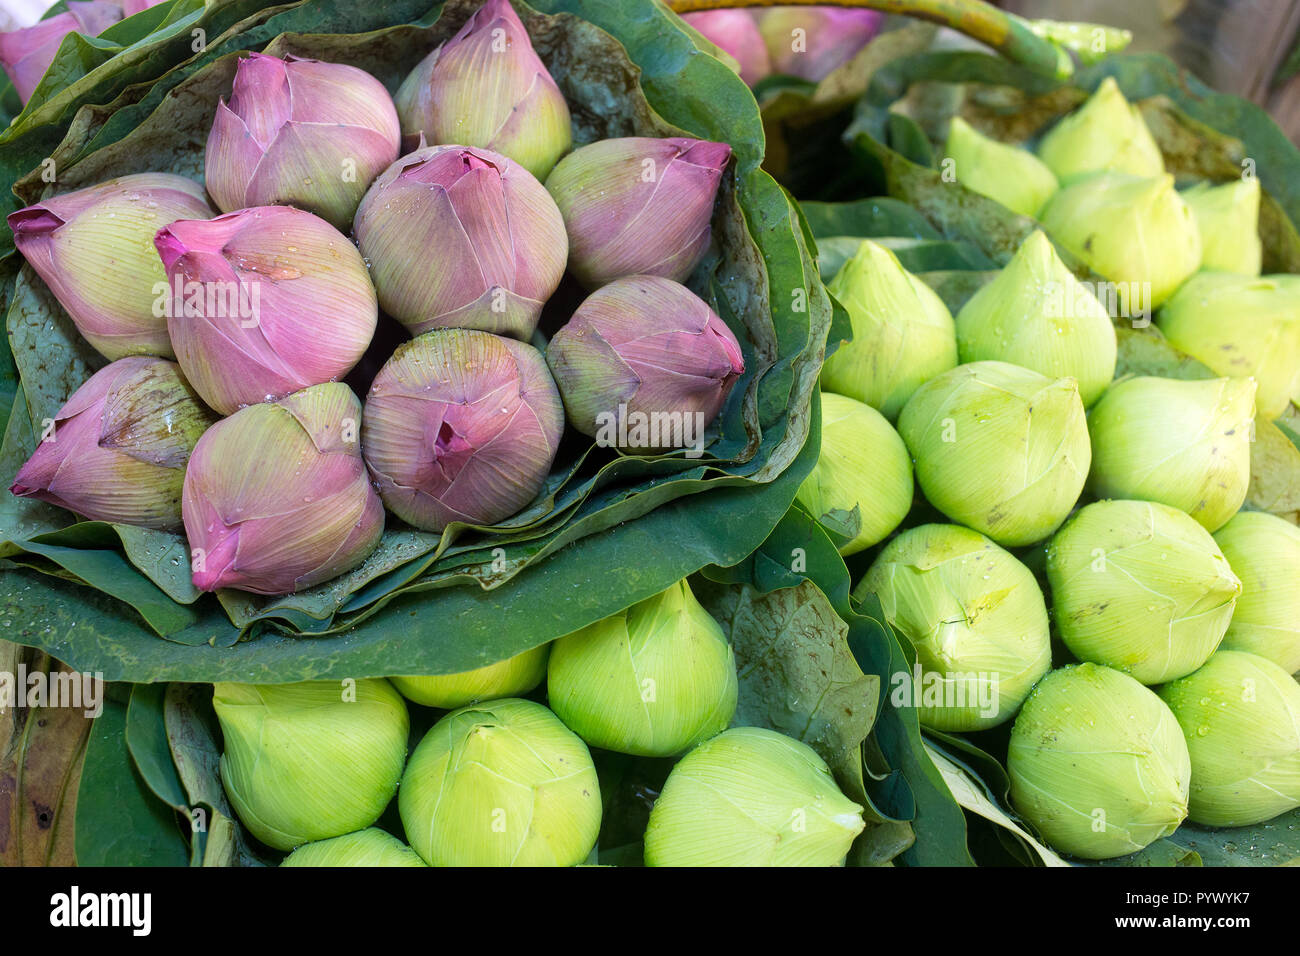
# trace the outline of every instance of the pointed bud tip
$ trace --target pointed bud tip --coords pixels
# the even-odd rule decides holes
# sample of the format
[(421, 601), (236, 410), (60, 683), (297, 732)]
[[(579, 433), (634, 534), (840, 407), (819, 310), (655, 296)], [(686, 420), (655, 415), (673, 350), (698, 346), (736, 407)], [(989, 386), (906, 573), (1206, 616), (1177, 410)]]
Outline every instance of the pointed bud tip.
[(700, 166), (717, 170), (722, 170), (727, 164), (733, 151), (728, 144), (709, 141), (694, 141), (686, 140), (682, 142), (691, 144), (682, 152), (682, 158), (689, 162)]
[(44, 236), (65, 224), (64, 220), (42, 205), (33, 205), (10, 214), (7, 218), (7, 222), (17, 241)]

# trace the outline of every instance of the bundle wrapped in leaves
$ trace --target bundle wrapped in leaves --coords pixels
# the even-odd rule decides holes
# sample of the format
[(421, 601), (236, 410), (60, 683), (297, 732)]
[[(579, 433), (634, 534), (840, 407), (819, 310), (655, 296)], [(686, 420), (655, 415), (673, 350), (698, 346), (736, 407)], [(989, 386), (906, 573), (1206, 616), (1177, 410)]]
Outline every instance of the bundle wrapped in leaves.
[[(260, 303), (266, 345), (243, 328), (219, 337), (194, 318), (165, 320), (181, 369), (204, 403), (221, 413), (341, 376), (376, 409), (360, 439), (377, 449), (367, 462), (392, 515), (376, 546), (341, 538), (267, 587), (244, 588), (238, 573), (192, 572), (195, 547), (218, 564), (234, 545), (212, 516), (247, 510), (235, 471), (242, 467), (271, 489), (299, 433), (324, 456), (341, 454), (346, 405), (297, 402), (276, 426), (278, 453), (231, 462), (229, 448), (257, 448), (271, 433), (239, 412), (223, 424), (227, 452), (198, 450), (205, 475), (193, 477), (190, 538), (125, 521), (113, 512), (82, 521), (34, 496), (5, 498), (0, 513), (10, 637), (47, 648), (72, 665), (123, 679), (216, 679), (236, 673), (284, 682), (326, 674), (453, 673), (510, 657), (651, 594), (706, 564), (731, 564), (753, 550), (780, 517), (811, 465), (812, 395), (832, 314), (792, 204), (759, 165), (763, 136), (755, 104), (740, 79), (697, 47), (698, 37), (664, 9), (630, 10), (577, 1), (514, 6), (553, 90), (519, 89), (532, 110), (567, 110), (570, 126), (538, 143), (485, 121), (469, 163), (512, 169), (493, 149), (511, 151), (543, 177), (566, 150), (600, 141), (721, 144), (715, 156), (656, 157), (668, 185), (689, 189), (690, 169), (714, 169), (689, 252), (653, 248), (654, 233), (609, 238), (606, 271), (620, 242), (646, 260), (625, 267), (653, 273), (665, 257), (712, 335), (725, 334), (726, 375), (701, 364), (700, 398), (679, 398), (716, 415), (695, 441), (641, 444), (559, 435), (554, 423), (522, 476), (483, 505), (411, 471), (401, 435), (410, 406), (393, 389), (427, 358), (407, 353), (408, 368), (379, 371), (404, 335), (384, 314), (367, 350), (375, 306), (342, 271), (321, 286), (316, 311), (333, 324), (313, 349), (285, 350), (303, 316), (270, 296)], [(309, 61), (336, 65), (387, 87), (454, 84), (458, 50), (428, 56), (464, 28), (482, 4), (468, 0), (388, 4), (381, 11), (321, 0), (255, 10), (233, 27), (216, 16), (237, 3), (191, 11), (182, 0), (164, 10), (138, 50), (169, 66), (141, 84), (134, 58), (115, 58), (58, 92), (37, 90), (0, 145), (0, 159), (20, 201), (53, 209), (60, 196), (143, 171), (201, 181), (220, 210), (267, 202), (308, 203), (313, 215), (266, 207), (214, 218), (206, 207), (157, 215), (158, 249), (170, 291), (234, 270), (258, 269), (264, 286), (348, 250), (348, 211), (366, 190), (303, 189), (286, 161), (317, 130), (309, 111), (328, 83), (347, 86)], [(592, 386), (541, 364), (538, 352), (584, 300), (575, 282), (537, 271), (540, 256), (563, 251), (564, 236), (546, 237), (475, 305), (454, 289), (411, 284), (398, 265), (425, 253), (385, 210), (444, 180), (430, 160), (380, 177), (356, 222), (382, 310), (423, 336), (465, 357), (477, 336), (509, 344), (546, 382), (554, 372), (570, 416)], [(79, 295), (47, 283), (12, 253), (6, 258), (13, 371), (5, 379), (7, 426), (0, 458), (11, 477), (30, 456), (77, 388), (114, 356), (64, 304), (90, 298), (95, 280), (81, 262), (58, 273)], [(438, 135), (414, 94), (397, 95), (401, 126), (359, 100), (348, 101), (346, 124), (361, 152), (312, 141), (311, 155), (368, 182), (398, 151), (397, 135)], [(280, 129), (259, 127), (241, 139), (232, 127), (266, 119), (249, 111), (254, 81), (296, 90)], [(438, 454), (467, 455), (489, 438), (489, 423), (446, 417)], [(183, 26), (212, 21), (204, 45), (179, 57), (174, 42)], [(291, 233), (293, 252), (258, 266), (268, 235)], [(603, 402), (655, 407), (648, 385), (635, 396), (606, 391)], [(447, 189), (454, 202), (475, 203), (479, 178)], [(233, 348), (247, 374), (231, 375), (223, 351)], [(121, 354), (154, 351), (117, 336)], [(742, 493), (747, 521), (730, 520)], [(600, 160), (577, 175), (601, 176)], [(501, 388), (486, 377), (470, 389)]]

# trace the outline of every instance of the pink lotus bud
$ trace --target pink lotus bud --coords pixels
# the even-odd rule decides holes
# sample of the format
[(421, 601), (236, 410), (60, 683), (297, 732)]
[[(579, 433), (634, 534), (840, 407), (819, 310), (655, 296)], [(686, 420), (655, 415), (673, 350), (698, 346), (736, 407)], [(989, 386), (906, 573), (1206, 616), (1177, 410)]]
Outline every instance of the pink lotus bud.
[(561, 392), (569, 421), (579, 432), (596, 438), (599, 443), (643, 452), (684, 446), (702, 452), (704, 429), (713, 421), (745, 366), (741, 350), (734, 334), (702, 299), (674, 281), (653, 276), (634, 276), (613, 281), (588, 297), (550, 343), (545, 356)]
[(155, 243), (167, 272), (167, 327), (179, 361), (189, 381), (208, 404), (223, 414), (344, 376), (359, 360), (375, 334), (379, 306), (363, 260), (350, 241), (321, 218), (291, 207), (267, 206), (247, 209), (203, 221), (179, 220), (158, 231)]
[(456, 35), (426, 57), (404, 80), (395, 98), (407, 149), (414, 149), (423, 139), (436, 144), (455, 144), (492, 150), (509, 157), (542, 180), (571, 145), (570, 113), (558, 86), (534, 51), (525, 28), (508, 0), (486, 0)]
[(366, 401), (363, 434), (364, 456), (386, 507), (414, 527), (438, 532), (454, 521), (489, 526), (516, 513), (539, 494), (554, 459), (563, 428), (563, 412), (559, 395), (540, 354), (529, 345), (479, 331), (452, 329), (429, 332), (399, 347), (375, 378)]
[(199, 185), (181, 177), (157, 172), (125, 176), (102, 184), (53, 197), (8, 215), (18, 250), (49, 287), (87, 341), (109, 360), (135, 354), (174, 356), (167, 332), (164, 302), (165, 271), (152, 242), (158, 228), (179, 218), (205, 218), (213, 214)]
[(740, 65), (740, 77), (751, 87), (771, 72), (771, 65), (765, 42), (755, 19), (748, 10), (723, 9), (684, 14), (683, 19), (710, 41), (733, 57)]
[(122, 18), (122, 9), (118, 4), (110, 2), (80, 2), (69, 0), (66, 12), (57, 14), (26, 28), (0, 33), (0, 65), (13, 83), (21, 100), (26, 103), (53, 61), (64, 37), (69, 33), (77, 32), (87, 36), (97, 36)]
[(799, 77), (816, 83), (853, 58), (878, 31), (884, 15), (874, 10), (837, 8), (826, 6), (784, 6), (772, 8), (759, 16), (759, 28), (765, 40), (774, 73)]
[(38, 448), (19, 470), (10, 489), (16, 496), (36, 498), (69, 510), (91, 520), (117, 522), (164, 530), (179, 530), (181, 523), (181, 495), (186, 465), (197, 440), (215, 420), (186, 383), (177, 364), (153, 357), (133, 356), (117, 360), (91, 376), (61, 408), (54, 419), (43, 424)]
[(599, 141), (574, 151), (557, 165), (545, 184), (562, 214), (569, 238), (571, 271), (580, 282), (593, 289), (622, 276), (657, 275), (680, 281), (685, 279), (702, 259), (710, 244), (710, 224), (721, 176), (732, 152), (727, 144), (680, 138), (619, 138)]
[(361, 564), (377, 546), (384, 528), (384, 509), (368, 478), (360, 450), (361, 403), (343, 383), (325, 383), (297, 392), (275, 403), (251, 405), (212, 426), (194, 448), (185, 477), (182, 503), (185, 529), (191, 550), (193, 583), (201, 589), (235, 588), (261, 594), (287, 594), (324, 582)]
[(354, 67), (289, 56), (285, 59), (254, 53), (239, 62), (230, 101), (219, 103), (207, 144), (205, 160), (206, 186), (220, 209), (227, 212), (258, 205), (291, 204), (315, 213), (345, 231), (367, 186), (399, 156), (400, 132), (396, 111), (384, 85), (367, 73)]
[(468, 328), (528, 339), (536, 326), (541, 309), (562, 280), (568, 248), (563, 219), (546, 189), (520, 165), (494, 152), (457, 146), (424, 147), (400, 159), (377, 179), (358, 208), (354, 229), (362, 254), (367, 258), (382, 308), (416, 335), (434, 328)]

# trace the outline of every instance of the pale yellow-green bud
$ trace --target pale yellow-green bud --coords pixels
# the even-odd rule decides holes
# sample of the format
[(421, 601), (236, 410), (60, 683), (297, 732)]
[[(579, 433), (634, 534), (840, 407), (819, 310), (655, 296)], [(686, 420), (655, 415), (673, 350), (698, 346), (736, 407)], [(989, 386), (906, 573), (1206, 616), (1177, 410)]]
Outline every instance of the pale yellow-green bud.
[(432, 727), (412, 754), (400, 787), (399, 810), (407, 838), (422, 859), (434, 866), (572, 866), (584, 861), (596, 843), (602, 815), (599, 783), (587, 746), (545, 707), (526, 700), (510, 698), (471, 705), (447, 714)]
[(280, 863), (281, 867), (422, 867), (427, 866), (411, 848), (383, 830), (373, 827), (352, 833), (303, 845), (293, 852)]
[(1247, 826), (1260, 823), (1300, 806), (1300, 685), (1272, 661), (1251, 654), (1227, 650), (1218, 652), (1197, 672), (1163, 687), (1160, 693), (1182, 726), (1191, 760), (1190, 820), (1204, 825), (1219, 827)]
[(1216, 186), (1204, 182), (1184, 191), (1181, 195), (1195, 215), (1202, 242), (1202, 268), (1256, 276), (1261, 273), (1262, 247), (1258, 226), (1261, 190), (1258, 178), (1252, 176)]
[(676, 755), (725, 729), (737, 707), (738, 683), (734, 653), (717, 622), (700, 605), (684, 580), (618, 613), (555, 641), (548, 668), (548, 694), (551, 707), (567, 726), (591, 745), (622, 753), (660, 757)]
[(1165, 171), (1161, 152), (1137, 107), (1129, 103), (1112, 77), (1107, 77), (1083, 105), (1056, 124), (1041, 141), (1038, 151), (1039, 156), (1063, 184), (1093, 173), (1114, 172), (1143, 176), (1159, 176)]
[(1192, 356), (1218, 374), (1238, 378), (1253, 377), (1257, 383), (1256, 404), (1258, 414), (1271, 421), (1281, 416), (1294, 396), (1300, 396), (1300, 276), (1287, 274), (1253, 277), (1220, 272), (1201, 272), (1191, 277), (1161, 309), (1157, 321), (1166, 338), (1177, 348)]
[(920, 670), (920, 687), (911, 676), (906, 697), (890, 706), (916, 706), (921, 724), (937, 730), (964, 732), (997, 726), (1010, 718), (1051, 665), (1048, 618), (1043, 596), (1030, 570), (1009, 553), (975, 531), (955, 525), (926, 524), (901, 533), (884, 548), (854, 591), (858, 597), (876, 594), (888, 621), (912, 643)]
[(1254, 413), (1255, 381), (1247, 379), (1180, 380), (1142, 376), (1119, 381), (1102, 396), (1089, 415), (1088, 425), (1092, 446), (1092, 465), (1088, 480), (1090, 489), (1097, 498), (1125, 498), (1160, 502), (1188, 513), (1213, 533), (1239, 510), (1248, 490), (1250, 475), (1250, 438)]
[(1159, 306), (1201, 265), (1202, 247), (1195, 217), (1174, 188), (1174, 177), (1168, 174), (1146, 178), (1117, 173), (1106, 173), (1087, 177), (1062, 188), (1046, 206), (1040, 219), (1050, 236), (1106, 280), (1121, 284), (1116, 291), (1129, 316), (1138, 316), (1143, 310)]
[(1076, 380), (1084, 407), (1092, 405), (1114, 378), (1117, 354), (1116, 333), (1109, 313), (1089, 288), (1077, 280), (1061, 260), (1045, 234), (1037, 230), (1024, 241), (1011, 261), (966, 303), (955, 318), (960, 361), (1000, 360), (1031, 369), (1053, 378), (1069, 376)]
[(462, 673), (430, 676), (396, 676), (389, 679), (406, 698), (418, 704), (445, 709), (454, 709), (475, 702), (522, 695), (536, 688), (545, 676), (550, 644), (545, 644), (486, 666)]
[(1054, 670), (1034, 688), (1017, 718), (1009, 742), (1007, 765), (1014, 807), (1056, 850), (1086, 859), (1104, 859), (1131, 854), (1174, 832), (1187, 815), (1190, 764), (1187, 746), (1175, 717), (1157, 695), (1127, 675), (1100, 665), (1085, 663)]
[(852, 528), (852, 512), (857, 509), (857, 535), (839, 545), (840, 554), (848, 556), (880, 542), (897, 527), (911, 508), (914, 493), (911, 460), (905, 443), (885, 418), (873, 408), (850, 398), (825, 391), (821, 396), (822, 410), (821, 448), (817, 464), (801, 486), (796, 498), (833, 531)]
[(396, 792), (406, 754), (409, 720), (404, 701), (385, 679), (365, 679), (354, 681), (326, 681), (276, 685), (258, 685), (221, 682), (214, 685), (213, 703), (226, 744), (219, 764), (223, 786), (239, 818), (254, 836), (270, 847), (284, 850), (366, 828), (377, 820)]
[(1073, 378), (1052, 379), (1037, 372), (1004, 362), (983, 361), (962, 365), (927, 382), (912, 395), (899, 418), (898, 430), (915, 460), (917, 480), (928, 501), (954, 521), (969, 526), (1005, 546), (1025, 545), (1046, 538), (1062, 523), (1078, 499), (1088, 473), (1090, 454), (1085, 412)]
[(1243, 586), (1221, 647), (1226, 650), (1245, 651), (1271, 660), (1289, 673), (1300, 673), (1300, 529), (1284, 519), (1261, 512), (1241, 511), (1213, 535), (1225, 557)]
[(651, 812), (645, 836), (645, 863), (650, 866), (841, 866), (855, 837), (863, 829), (862, 808), (841, 793), (825, 762), (806, 744), (767, 729), (744, 727), (727, 730), (693, 750), (673, 768)]
[(866, 239), (856, 254), (845, 263), (828, 288), (849, 313), (854, 336), (825, 361), (821, 381), (824, 390), (848, 396), (878, 409), (890, 422), (896, 420), (903, 405), (920, 384), (957, 365), (957, 350), (952, 316), (937, 294), (902, 267), (892, 250)]
[(1053, 596), (1054, 618), (1060, 637), (1077, 658), (1115, 668), (1148, 685), (1182, 677), (1200, 667), (1217, 648), (1228, 626), (1241, 585), (1210, 533), (1184, 512), (1155, 502), (1110, 499), (1085, 506), (1054, 537), (1047, 553), (1047, 572)]
[(959, 183), (976, 192), (993, 199), (1020, 215), (1035, 217), (1059, 187), (1056, 177), (1046, 164), (1028, 150), (999, 142), (976, 131), (958, 115), (951, 119), (945, 153), (953, 162), (953, 169)]

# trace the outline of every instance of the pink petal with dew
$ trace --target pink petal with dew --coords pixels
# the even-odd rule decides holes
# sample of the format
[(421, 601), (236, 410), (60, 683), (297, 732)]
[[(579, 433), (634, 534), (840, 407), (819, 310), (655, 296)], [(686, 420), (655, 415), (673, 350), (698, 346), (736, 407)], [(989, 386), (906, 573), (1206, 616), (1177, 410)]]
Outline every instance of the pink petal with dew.
[(352, 127), (371, 131), (379, 135), (387, 147), (388, 159), (382, 164), (386, 166), (397, 158), (400, 141), (400, 128), (397, 112), (384, 85), (364, 70), (352, 66), (288, 56), (287, 70), (292, 106), (292, 119), (296, 122)]
[(255, 174), (265, 149), (254, 139), (243, 120), (227, 106), (224, 100), (220, 99), (207, 142), (204, 165), (206, 186), (219, 209), (225, 212), (233, 212), (247, 205), (247, 189)]
[(242, 118), (253, 139), (264, 149), (268, 148), (282, 125), (292, 119), (292, 102), (286, 65), (281, 58), (258, 53), (253, 53), (238, 62), (229, 108)]

